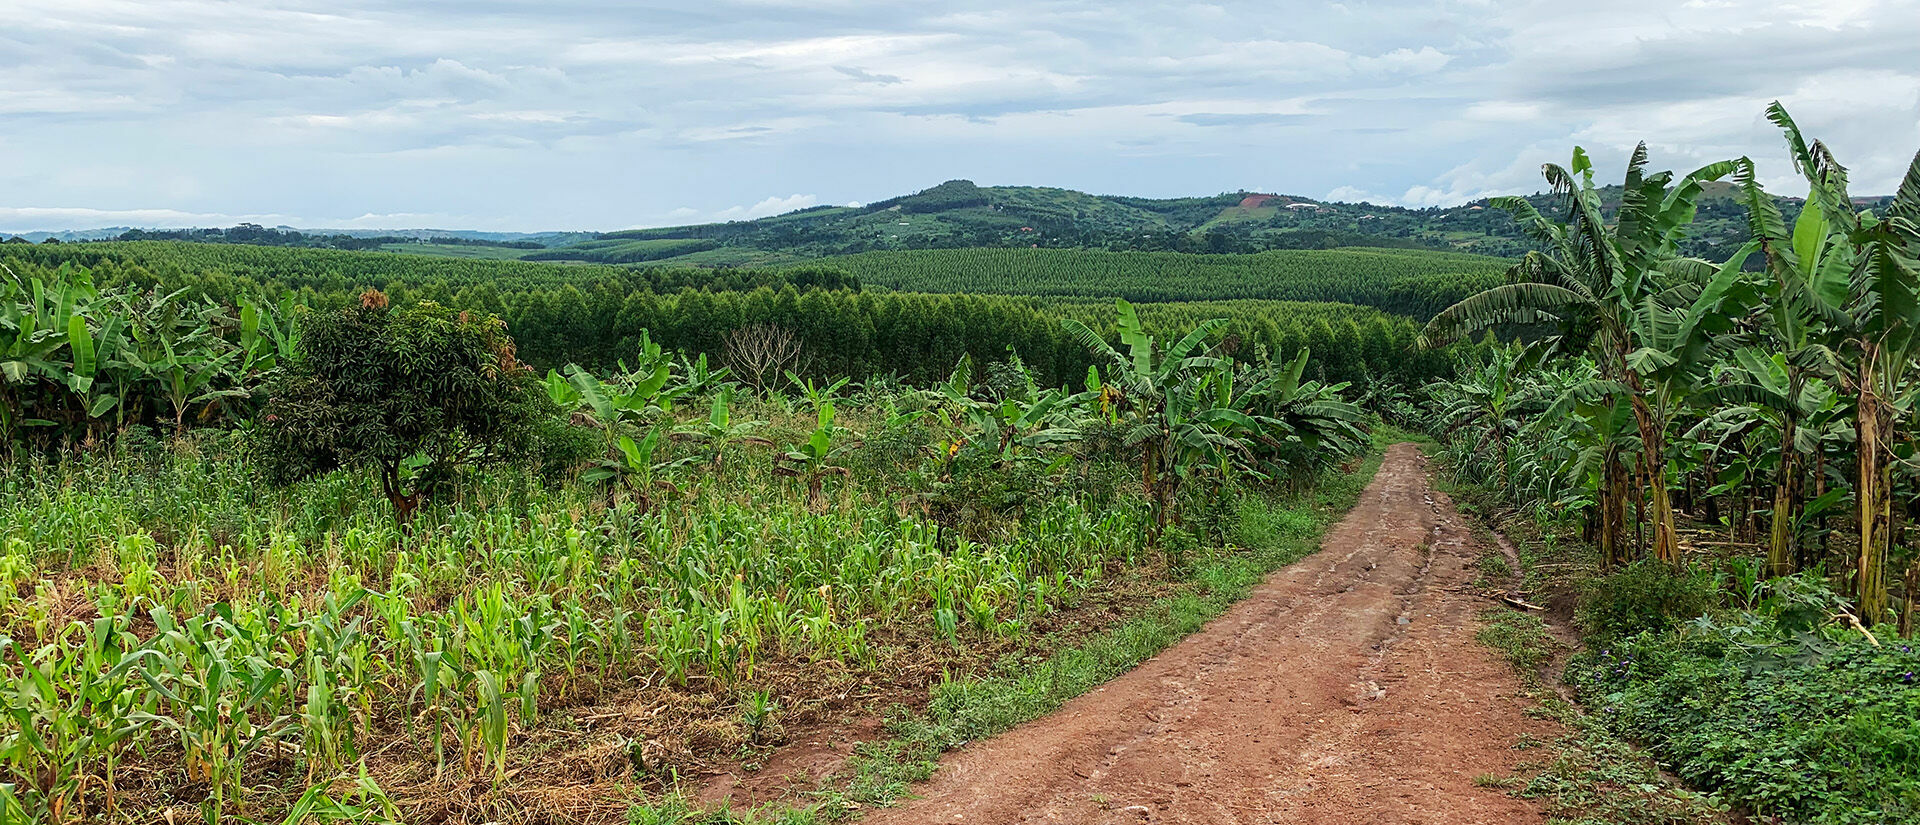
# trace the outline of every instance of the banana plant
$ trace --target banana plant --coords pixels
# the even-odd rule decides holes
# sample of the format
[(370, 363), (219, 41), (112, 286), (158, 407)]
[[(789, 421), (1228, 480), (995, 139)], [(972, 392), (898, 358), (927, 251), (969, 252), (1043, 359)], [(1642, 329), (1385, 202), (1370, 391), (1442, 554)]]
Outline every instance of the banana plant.
[[(36, 277), (23, 279), (8, 266), (0, 283), (0, 406), (5, 408), (0, 427), (9, 444), (20, 426), (51, 426), (57, 422), (48, 418), (66, 407), (67, 396), (79, 396), (82, 419), (92, 419), (91, 410), (105, 411), (93, 392), (99, 364), (94, 339), (85, 315), (100, 299), (87, 273), (68, 264), (56, 271), (51, 282)], [(38, 416), (28, 412), (30, 402), (43, 402)]]
[(792, 371), (786, 371), (786, 376), (802, 393), (807, 402), (818, 409), (824, 404), (838, 397), (838, 392), (849, 384), (850, 379), (843, 377), (822, 386), (810, 379), (804, 379)]
[(238, 340), (242, 357), (235, 374), (253, 380), (292, 360), (298, 351), (299, 334), (296, 324), (291, 294), (284, 296), (277, 306), (244, 298), (239, 303)]
[(626, 426), (639, 426), (652, 419), (670, 412), (672, 399), (680, 393), (667, 388), (672, 375), (665, 360), (657, 360), (649, 371), (635, 374), (626, 382), (606, 382), (576, 364), (568, 365), (564, 382), (556, 372), (549, 371), (547, 386), (549, 398), (587, 423), (601, 428), (610, 446), (616, 444)]
[[(1340, 397), (1347, 385), (1302, 380), (1311, 352), (1303, 348), (1287, 363), (1249, 369), (1237, 392), (1220, 392), (1213, 405), (1221, 412), (1203, 412), (1201, 418), (1217, 427), (1233, 427), (1245, 433), (1241, 437), (1251, 441), (1262, 466), (1258, 474), (1270, 477), (1286, 472), (1297, 479), (1310, 478), (1324, 467), (1362, 452), (1370, 440), (1363, 429), (1366, 413), (1357, 405)], [(1245, 417), (1229, 415), (1235, 410)]]
[(935, 392), (950, 405), (966, 416), (972, 430), (993, 441), (1001, 467), (1018, 459), (1020, 449), (1070, 441), (1079, 435), (1070, 428), (1054, 427), (1054, 412), (1070, 402), (1068, 394), (1058, 389), (1040, 391), (1030, 375), (1021, 370), (1025, 379), (1016, 390), (995, 401), (975, 399), (971, 394), (972, 359), (969, 355), (962, 357), (948, 381), (936, 387)]
[[(1530, 252), (1508, 272), (1507, 283), (1472, 295), (1434, 316), (1421, 336), (1422, 343), (1434, 347), (1501, 324), (1550, 323), (1558, 329), (1533, 349), (1539, 357), (1591, 354), (1608, 386), (1625, 395), (1640, 433), (1640, 463), (1649, 477), (1655, 557), (1674, 565), (1681, 563), (1668, 481), (1669, 471), (1658, 390), (1648, 387), (1647, 359), (1632, 357), (1648, 349), (1641, 336), (1649, 321), (1637, 318), (1671, 288), (1676, 272), (1698, 274), (1698, 267), (1675, 267), (1678, 244), (1695, 215), (1704, 186), (1737, 170), (1736, 161), (1716, 161), (1676, 180), (1672, 172), (1647, 173), (1648, 153), (1644, 142), (1630, 155), (1617, 213), (1610, 220), (1604, 212), (1602, 191), (1594, 185), (1592, 160), (1576, 146), (1569, 168), (1549, 163), (1541, 169), (1564, 210), (1563, 219), (1548, 219), (1523, 197), (1493, 198), (1491, 204), (1511, 213), (1524, 232), (1544, 248)], [(1600, 534), (1603, 556), (1617, 558), (1624, 541), (1624, 523), (1606, 517)], [(1609, 480), (1601, 486), (1603, 497), (1628, 492), (1624, 465), (1615, 455), (1603, 466)], [(1625, 512), (1621, 503), (1605, 502), (1602, 513)]]
[(631, 436), (621, 435), (617, 444), (618, 452), (583, 472), (580, 478), (587, 483), (609, 483), (609, 506), (617, 503), (617, 491), (623, 487), (632, 491), (633, 501), (641, 513), (649, 512), (653, 507), (655, 490), (664, 489), (670, 492), (675, 489), (671, 481), (663, 477), (667, 472), (696, 460), (691, 456), (669, 461), (659, 461), (656, 454), (662, 442), (664, 428), (652, 426), (637, 443)]
[(736, 394), (731, 385), (722, 385), (711, 402), (708, 415), (705, 420), (675, 427), (673, 437), (704, 445), (711, 452), (711, 462), (716, 472), (722, 468), (727, 447), (736, 444), (771, 447), (773, 442), (754, 433), (767, 423), (759, 420), (737, 421), (733, 419), (731, 406)]
[(1447, 391), (1433, 397), (1437, 408), (1434, 417), (1440, 428), (1451, 438), (1466, 437), (1470, 432), (1477, 452), (1491, 450), (1497, 453), (1496, 467), (1490, 468), (1501, 479), (1509, 479), (1512, 447), (1510, 436), (1520, 424), (1513, 413), (1523, 396), (1520, 384), (1515, 375), (1518, 357), (1511, 347), (1500, 347), (1492, 350), (1485, 364), (1463, 364), (1460, 377), (1447, 385)]
[(702, 353), (695, 359), (689, 359), (682, 353), (677, 365), (681, 375), (681, 388), (685, 395), (698, 396), (717, 389), (729, 389), (733, 384), (731, 379), (732, 373), (728, 367), (713, 368), (709, 366), (707, 354)]
[(1118, 299), (1116, 329), (1125, 354), (1076, 319), (1062, 321), (1069, 333), (1108, 367), (1104, 386), (1113, 390), (1131, 425), (1122, 441), (1126, 447), (1139, 450), (1143, 485), (1153, 517), (1148, 530), (1149, 544), (1156, 544), (1175, 514), (1180, 483), (1182, 448), (1196, 439), (1205, 443), (1213, 440), (1191, 427), (1193, 385), (1202, 373), (1219, 366), (1221, 359), (1200, 353), (1203, 345), (1226, 325), (1226, 319), (1214, 319), (1202, 323), (1171, 346), (1161, 350), (1145, 330), (1131, 304)]
[(1892, 470), (1899, 461), (1897, 449), (1911, 434), (1904, 422), (1910, 420), (1920, 355), (1920, 224), (1920, 153), (1915, 154), (1884, 215), (1855, 208), (1848, 190), (1847, 172), (1821, 141), (1807, 141), (1784, 107), (1775, 101), (1766, 114), (1785, 134), (1792, 160), (1810, 185), (1806, 210), (1820, 213), (1811, 226), (1796, 226), (1793, 244), (1780, 244), (1775, 225), (1766, 226), (1775, 267), (1802, 274), (1784, 281), (1825, 327), (1825, 342), (1845, 365), (1837, 380), (1853, 401), (1858, 458), (1856, 490), (1860, 534), (1854, 588), (1861, 621), (1872, 624), (1888, 618), (1887, 560), (1894, 533)]
[(805, 442), (790, 447), (776, 462), (776, 474), (806, 479), (809, 505), (816, 509), (821, 509), (826, 505), (823, 492), (824, 480), (827, 476), (846, 476), (850, 474), (848, 468), (830, 463), (851, 447), (841, 437), (848, 432), (835, 424), (836, 411), (833, 403), (823, 397), (817, 403), (817, 425)]
[(1774, 457), (1772, 506), (1769, 519), (1768, 571), (1771, 576), (1789, 575), (1802, 565), (1806, 497), (1802, 487), (1803, 469), (1832, 434), (1841, 400), (1830, 383), (1795, 361), (1795, 353), (1764, 351), (1757, 347), (1744, 347), (1735, 351), (1712, 385), (1699, 392), (1695, 403), (1715, 411), (1700, 424), (1744, 430), (1764, 426), (1774, 439), (1770, 449)]
[(163, 342), (162, 358), (152, 365), (159, 371), (163, 398), (171, 408), (176, 438), (184, 436), (186, 413), (195, 404), (207, 404), (223, 398), (243, 397), (248, 393), (240, 387), (223, 387), (218, 385), (228, 374), (228, 366), (240, 355), (238, 351), (217, 351), (211, 347), (176, 348), (173, 342)]

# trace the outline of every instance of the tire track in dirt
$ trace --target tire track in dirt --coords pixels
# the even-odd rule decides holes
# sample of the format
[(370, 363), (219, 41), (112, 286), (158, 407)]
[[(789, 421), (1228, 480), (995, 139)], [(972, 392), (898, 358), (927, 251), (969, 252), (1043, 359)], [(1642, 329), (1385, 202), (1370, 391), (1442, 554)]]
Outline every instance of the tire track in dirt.
[(867, 816), (865, 823), (1038, 822), (1103, 823), (1530, 823), (1542, 820), (1536, 806), (1473, 783), (1480, 774), (1508, 775), (1522, 755), (1510, 747), (1522, 732), (1548, 738), (1555, 726), (1525, 715), (1520, 683), (1507, 666), (1473, 639), (1485, 601), (1460, 590), (1474, 575), (1478, 549), (1451, 502), (1428, 485), (1424, 457), (1411, 444), (1394, 445), (1356, 507), (1327, 534), (1320, 552), (1271, 575), (1255, 592), (1193, 636), (1050, 715), (949, 755), (934, 778), (914, 789), (917, 798)]

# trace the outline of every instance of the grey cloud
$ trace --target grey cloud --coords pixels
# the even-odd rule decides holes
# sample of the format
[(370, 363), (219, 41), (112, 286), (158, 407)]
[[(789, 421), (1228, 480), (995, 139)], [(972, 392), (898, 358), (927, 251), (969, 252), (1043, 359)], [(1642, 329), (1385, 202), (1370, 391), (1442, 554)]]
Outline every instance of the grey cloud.
[(833, 66), (834, 70), (859, 82), (886, 85), (902, 83), (903, 79), (895, 75), (874, 73), (866, 71), (857, 67), (847, 66)]
[(1920, 67), (1910, 59), (1920, 26), (1917, 0), (1859, 0), (1850, 17), (1751, 0), (1679, 5), (1639, 0), (1576, 8), (1550, 0), (1312, 5), (1226, 0), (1207, 5), (1114, 4), (1097, 0), (961, 0), (937, 5), (859, 0), (711, 0), (705, 3), (477, 0), (454, 7), (387, 0), (235, 5), (214, 0), (17, 0), (0, 48), (0, 148), (26, 162), (0, 165), (0, 209), (88, 208), (161, 215), (463, 215), (497, 228), (614, 227), (665, 220), (681, 204), (758, 204), (772, 192), (810, 192), (824, 203), (877, 200), (952, 176), (1146, 195), (1178, 195), (1252, 187), (1316, 194), (1344, 187), (1416, 204), (1535, 184), (1532, 171), (1579, 140), (1610, 151), (1641, 137), (1680, 143), (1673, 166), (1706, 152), (1777, 154), (1777, 141), (1757, 115), (1767, 99), (1787, 97), (1812, 133), (1830, 135), (1857, 170), (1860, 191), (1885, 187), (1920, 139)]

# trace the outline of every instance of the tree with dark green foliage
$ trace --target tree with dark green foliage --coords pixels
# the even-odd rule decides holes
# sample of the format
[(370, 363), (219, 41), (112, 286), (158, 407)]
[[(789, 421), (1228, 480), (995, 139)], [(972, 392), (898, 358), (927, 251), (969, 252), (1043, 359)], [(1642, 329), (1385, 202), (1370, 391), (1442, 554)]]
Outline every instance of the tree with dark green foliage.
[(516, 357), (513, 342), (500, 320), (425, 303), (395, 310), (385, 294), (369, 289), (357, 305), (305, 317), (297, 356), (273, 392), (255, 439), (272, 480), (285, 484), (342, 467), (361, 467), (374, 471), (398, 521), (405, 524), (432, 489), (464, 465), (510, 460), (525, 455), (541, 408), (539, 379)]

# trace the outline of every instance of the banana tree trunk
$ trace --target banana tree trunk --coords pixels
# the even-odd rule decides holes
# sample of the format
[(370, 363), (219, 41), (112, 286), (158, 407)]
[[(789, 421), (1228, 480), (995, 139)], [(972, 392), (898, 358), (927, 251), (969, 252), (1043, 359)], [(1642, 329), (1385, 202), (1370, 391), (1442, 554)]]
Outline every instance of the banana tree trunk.
[(1157, 548), (1167, 523), (1167, 509), (1165, 505), (1164, 492), (1166, 481), (1159, 477), (1160, 449), (1158, 444), (1150, 442), (1143, 451), (1142, 466), (1142, 476), (1143, 490), (1151, 510), (1146, 545), (1151, 548)]
[(1673, 510), (1667, 482), (1663, 427), (1656, 419), (1644, 397), (1637, 392), (1630, 400), (1641, 437), (1643, 448), (1643, 468), (1651, 499), (1653, 539), (1652, 551), (1655, 558), (1677, 568), (1681, 566)]
[(1604, 563), (1609, 566), (1623, 565), (1631, 560), (1624, 534), (1628, 488), (1627, 472), (1616, 451), (1609, 447), (1604, 464), (1604, 478), (1598, 502), (1601, 522), (1599, 541)]
[(1878, 346), (1867, 344), (1862, 355), (1856, 414), (1857, 418), (1860, 543), (1855, 582), (1855, 593), (1862, 623), (1871, 625), (1885, 618), (1887, 607), (1886, 567), (1891, 528), (1890, 468), (1886, 460), (1885, 444), (1887, 421), (1877, 391), (1876, 363)]
[(1793, 525), (1797, 519), (1799, 507), (1799, 464), (1794, 447), (1797, 424), (1794, 417), (1786, 416), (1782, 423), (1781, 453), (1777, 470), (1769, 537), (1768, 566), (1769, 575), (1776, 577), (1790, 575), (1795, 572), (1794, 537)]

